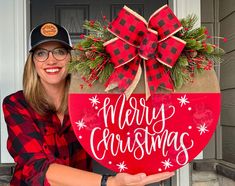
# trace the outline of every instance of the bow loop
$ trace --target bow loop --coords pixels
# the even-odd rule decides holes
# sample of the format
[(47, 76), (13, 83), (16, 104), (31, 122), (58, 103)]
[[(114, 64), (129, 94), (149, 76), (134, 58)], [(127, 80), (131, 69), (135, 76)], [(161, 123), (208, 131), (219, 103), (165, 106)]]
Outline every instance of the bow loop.
[(110, 59), (115, 66), (115, 68), (119, 68), (118, 67), (123, 65), (129, 62), (134, 59), (137, 55), (137, 50), (134, 46), (130, 45), (124, 41), (120, 39), (116, 38), (113, 39), (103, 44), (106, 48), (106, 53), (107, 51), (110, 55)]
[(159, 62), (171, 68), (174, 66), (177, 61), (177, 60), (181, 53), (184, 48), (185, 44), (183, 41), (173, 36), (169, 37), (169, 38), (158, 43), (157, 53), (156, 58)]
[(164, 40), (173, 35), (177, 32), (182, 29), (182, 26), (180, 22), (171, 9), (166, 5), (165, 5), (152, 14), (150, 18), (148, 23), (148, 27), (153, 29), (157, 31), (159, 35), (159, 41), (160, 41)]
[(112, 22), (109, 26), (108, 29), (111, 33), (133, 46), (138, 47), (145, 36), (145, 35), (147, 32), (147, 23), (145, 19), (141, 16), (139, 15), (129, 8), (125, 6), (119, 11), (118, 15)]

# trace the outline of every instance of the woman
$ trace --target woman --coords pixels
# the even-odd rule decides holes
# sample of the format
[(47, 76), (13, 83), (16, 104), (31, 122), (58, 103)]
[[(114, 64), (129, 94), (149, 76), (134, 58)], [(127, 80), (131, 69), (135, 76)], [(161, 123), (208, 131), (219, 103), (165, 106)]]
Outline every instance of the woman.
[(70, 83), (70, 76), (67, 72), (66, 64), (70, 62), (72, 45), (69, 35), (65, 28), (53, 23), (44, 23), (33, 29), (30, 35), (30, 50), (24, 70), (23, 83), (23, 91), (19, 91), (6, 97), (3, 102), (3, 109), (8, 131), (8, 137), (7, 148), (16, 163), (14, 174), (10, 185), (18, 185), (22, 186), (27, 185), (33, 186), (42, 185), (53, 185), (100, 186), (123, 186), (127, 185), (138, 186), (160, 181), (170, 177), (175, 173), (164, 173), (147, 176), (143, 173), (132, 175), (124, 173), (119, 173), (115, 176), (109, 176), (96, 174), (91, 172), (90, 159), (77, 140), (73, 132), (67, 110), (67, 103), (68, 91)]

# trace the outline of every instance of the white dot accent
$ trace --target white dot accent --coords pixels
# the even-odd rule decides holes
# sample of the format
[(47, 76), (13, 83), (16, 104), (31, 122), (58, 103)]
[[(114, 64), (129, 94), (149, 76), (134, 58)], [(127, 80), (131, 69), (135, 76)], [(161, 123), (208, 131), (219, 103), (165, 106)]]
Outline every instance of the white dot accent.
[(98, 106), (95, 106), (95, 109), (98, 110)]
[(190, 107), (188, 107), (188, 110), (191, 111), (193, 109)]
[(111, 161), (108, 162), (111, 166), (112, 162)]
[(188, 129), (192, 129), (192, 126), (188, 126)]
[(130, 132), (128, 132), (127, 135), (130, 135)]
[(82, 136), (79, 136), (79, 139), (82, 139)]
[(160, 172), (163, 170), (160, 168), (157, 170)]

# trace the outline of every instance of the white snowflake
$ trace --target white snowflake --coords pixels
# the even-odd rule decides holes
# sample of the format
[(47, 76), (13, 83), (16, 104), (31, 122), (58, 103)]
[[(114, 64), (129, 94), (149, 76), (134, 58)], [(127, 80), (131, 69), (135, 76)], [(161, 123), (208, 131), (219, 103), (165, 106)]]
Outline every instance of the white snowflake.
[(79, 129), (80, 131), (81, 129), (86, 127), (85, 122), (84, 123), (83, 119), (82, 119), (77, 122), (75, 122), (77, 125)]
[(165, 169), (166, 171), (166, 169), (171, 167), (172, 166), (173, 166), (170, 161), (170, 159), (166, 160), (161, 162), (163, 165)]
[(207, 127), (205, 123), (202, 125), (202, 124), (196, 128), (200, 129), (198, 130), (200, 133), (201, 136), (202, 134), (207, 132), (210, 130), (207, 130)]
[(186, 104), (191, 102), (188, 101), (188, 97), (187, 99), (185, 94), (182, 98), (182, 96), (179, 98), (176, 99), (180, 101), (178, 102), (181, 104), (181, 108), (183, 105), (187, 105)]
[(97, 97), (97, 95), (96, 95), (91, 98), (88, 99), (91, 101), (92, 107), (93, 107), (99, 103), (100, 103)]
[(117, 165), (120, 172), (125, 171), (123, 170), (128, 169), (126, 166), (124, 160), (122, 163), (116, 164)]

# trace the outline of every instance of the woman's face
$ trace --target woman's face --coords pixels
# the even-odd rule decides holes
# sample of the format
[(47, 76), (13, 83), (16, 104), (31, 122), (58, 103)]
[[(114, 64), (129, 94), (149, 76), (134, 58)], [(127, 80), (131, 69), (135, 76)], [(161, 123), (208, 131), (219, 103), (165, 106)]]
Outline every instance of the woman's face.
[[(43, 85), (48, 87), (49, 86), (53, 85), (55, 86), (62, 85), (65, 81), (67, 74), (67, 64), (70, 60), (71, 56), (67, 49), (61, 44), (57, 42), (48, 42), (40, 45), (34, 50), (33, 55), (33, 59), (37, 73), (39, 76)], [(47, 52), (50, 51), (49, 53)]]

